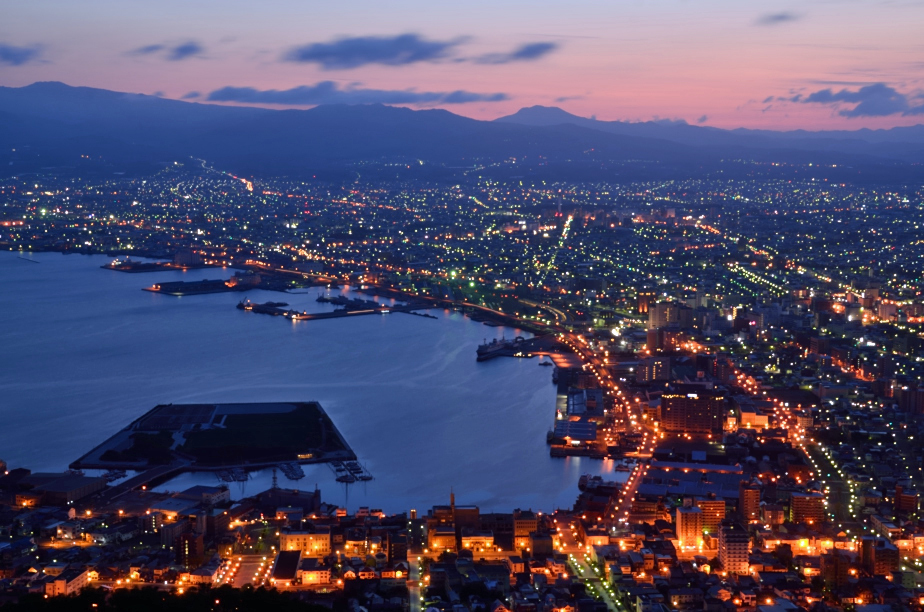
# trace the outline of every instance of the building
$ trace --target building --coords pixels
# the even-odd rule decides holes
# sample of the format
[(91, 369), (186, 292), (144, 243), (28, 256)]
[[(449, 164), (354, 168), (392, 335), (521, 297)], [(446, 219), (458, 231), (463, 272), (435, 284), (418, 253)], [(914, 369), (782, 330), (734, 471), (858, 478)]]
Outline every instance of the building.
[(494, 551), (494, 534), (490, 531), (473, 529), (469, 527), (463, 527), (461, 535), (462, 548), (474, 551), (475, 552)]
[(825, 518), (825, 497), (820, 493), (815, 492), (809, 493), (793, 492), (791, 496), (790, 507), (790, 521), (794, 523), (804, 523), (809, 525), (824, 522)]
[(732, 574), (749, 574), (749, 556), (750, 538), (746, 529), (738, 523), (721, 526), (719, 533), (718, 558), (724, 570)]
[(83, 498), (105, 489), (107, 484), (105, 478), (99, 477), (90, 477), (68, 472), (63, 473), (33, 473), (20, 481), (21, 485), (32, 488), (31, 493), (40, 494), (42, 504), (58, 506), (71, 505)]
[(517, 550), (523, 550), (529, 546), (529, 539), (530, 533), (535, 532), (538, 528), (538, 516), (530, 510), (524, 511), (517, 509), (513, 513), (513, 525), (514, 547)]
[(777, 527), (783, 524), (785, 517), (784, 506), (777, 504), (767, 504), (761, 507), (761, 519), (763, 523), (772, 527)]
[(744, 520), (748, 522), (759, 520), (760, 516), (760, 486), (749, 481), (741, 481), (739, 488), (739, 496), (738, 509), (739, 513)]
[(88, 573), (86, 569), (69, 569), (61, 573), (45, 583), (45, 595), (50, 596), (65, 596), (75, 594), (88, 585), (89, 581)]
[(638, 370), (636, 372), (636, 382), (641, 383), (647, 383), (670, 380), (670, 359), (667, 357), (650, 357), (639, 362)]
[(894, 507), (897, 512), (902, 512), (913, 513), (917, 512), (919, 504), (919, 495), (916, 490), (904, 488), (902, 485), (896, 485), (895, 490), (895, 494)]
[(865, 570), (873, 575), (886, 576), (899, 569), (900, 557), (898, 548), (885, 538), (876, 536), (861, 536), (861, 560)]
[(201, 485), (197, 485), (175, 495), (176, 498), (189, 500), (209, 506), (215, 506), (224, 503), (230, 503), (231, 499), (228, 487), (214, 487)]
[(433, 551), (455, 551), (456, 547), (456, 533), (454, 527), (446, 525), (437, 525), (428, 529), (428, 548)]
[(637, 292), (637, 306), (636, 310), (638, 314), (648, 314), (651, 304), (655, 302), (657, 298), (657, 294), (655, 291), (648, 290), (644, 291)]
[(725, 518), (726, 514), (726, 505), (724, 499), (718, 499), (713, 495), (706, 497), (695, 498), (694, 505), (702, 511), (703, 523), (702, 527), (703, 531), (714, 536), (717, 535), (722, 522)]
[(698, 507), (680, 507), (676, 509), (675, 528), (678, 541), (681, 548), (691, 548), (696, 547), (702, 542), (703, 528), (703, 511)]
[(187, 532), (179, 535), (176, 539), (176, 559), (177, 563), (187, 568), (198, 567), (202, 562), (205, 550), (204, 541), (204, 534), (200, 532)]
[(648, 308), (649, 321), (648, 324), (648, 329), (654, 329), (671, 326), (678, 326), (681, 328), (688, 328), (692, 326), (693, 314), (693, 310), (685, 305), (671, 302), (663, 302), (655, 304), (649, 303)]
[(686, 434), (718, 434), (723, 432), (725, 397), (723, 392), (712, 389), (708, 389), (695, 385), (678, 385), (673, 389), (665, 392), (661, 399), (661, 427), (666, 432)]
[(272, 568), (270, 581), (274, 586), (285, 587), (296, 583), (298, 579), (298, 573), (301, 560), (301, 551), (280, 551), (277, 555)]
[(284, 530), (280, 532), (280, 551), (301, 551), (305, 557), (320, 558), (327, 556), (331, 551), (331, 535), (330, 528), (326, 526), (321, 526), (310, 530), (298, 531)]
[(830, 591), (845, 586), (848, 582), (850, 561), (846, 554), (833, 548), (831, 552), (821, 555), (821, 575), (826, 589)]
[(323, 563), (322, 560), (314, 558), (302, 558), (298, 569), (297, 582), (308, 585), (326, 584), (331, 582), (331, 567)]

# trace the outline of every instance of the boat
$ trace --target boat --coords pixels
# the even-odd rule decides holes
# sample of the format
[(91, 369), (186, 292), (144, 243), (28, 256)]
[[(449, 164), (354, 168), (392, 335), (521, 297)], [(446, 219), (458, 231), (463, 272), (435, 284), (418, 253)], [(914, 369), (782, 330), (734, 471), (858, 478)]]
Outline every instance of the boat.
[(347, 470), (346, 469), (341, 461), (334, 461), (330, 462), (331, 467), (337, 472), (344, 472)]
[(351, 483), (356, 482), (356, 477), (351, 474), (347, 473), (337, 477), (336, 480), (339, 482), (347, 483)]
[(363, 468), (355, 461), (350, 461), (345, 464), (346, 468), (351, 472), (355, 474), (355, 473), (359, 473), (363, 471)]
[(549, 358), (544, 357), (539, 361), (538, 365), (543, 366), (554, 366), (554, 362)]
[(362, 481), (368, 481), (373, 479), (373, 476), (367, 472), (364, 472), (358, 476), (358, 479)]
[(239, 468), (235, 468), (231, 470), (231, 480), (238, 482), (243, 482), (248, 480), (248, 474), (243, 470)]
[(216, 473), (219, 479), (224, 482), (232, 482), (233, 478), (231, 472), (227, 470), (220, 470)]

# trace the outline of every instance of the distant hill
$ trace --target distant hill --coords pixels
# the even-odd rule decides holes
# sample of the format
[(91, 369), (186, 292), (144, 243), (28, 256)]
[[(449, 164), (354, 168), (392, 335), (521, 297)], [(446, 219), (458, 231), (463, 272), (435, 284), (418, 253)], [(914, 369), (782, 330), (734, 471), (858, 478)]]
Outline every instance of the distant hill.
[(201, 157), (243, 174), (283, 175), (329, 168), (346, 168), (363, 161), (422, 161), (449, 166), (471, 166), (482, 161), (515, 158), (534, 168), (582, 167), (583, 176), (614, 176), (611, 164), (647, 164), (663, 174), (678, 171), (689, 173), (717, 165), (723, 158), (869, 165), (924, 161), (924, 128), (899, 128), (887, 131), (829, 132), (771, 132), (747, 130), (728, 131), (676, 123), (603, 122), (574, 116), (558, 108), (531, 107), (495, 121), (477, 121), (442, 110), (418, 110), (380, 105), (328, 105), (306, 110), (272, 110), (185, 102), (149, 96), (45, 82), (19, 88), (0, 88), (0, 172), (7, 174), (61, 166), (72, 167), (90, 159), (105, 162), (112, 169)]
[(728, 151), (781, 149), (835, 153), (873, 157), (907, 162), (924, 163), (924, 125), (878, 130), (862, 129), (854, 131), (782, 131), (739, 129), (726, 130), (705, 126), (694, 126), (681, 121), (654, 121), (642, 122), (602, 121), (573, 115), (557, 107), (534, 106), (521, 109), (514, 114), (496, 119), (496, 122), (535, 126), (573, 125), (608, 133), (657, 139), (716, 150), (723, 147)]

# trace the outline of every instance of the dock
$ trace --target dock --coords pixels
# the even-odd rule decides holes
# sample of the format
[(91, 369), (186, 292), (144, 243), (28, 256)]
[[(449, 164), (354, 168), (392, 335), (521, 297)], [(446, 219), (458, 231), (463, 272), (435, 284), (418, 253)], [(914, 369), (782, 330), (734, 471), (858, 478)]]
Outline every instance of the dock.
[(518, 336), (512, 339), (494, 339), (479, 346), (477, 350), (477, 361), (486, 361), (498, 357), (511, 357), (530, 358), (536, 356), (548, 356), (557, 366), (569, 360), (563, 356), (572, 352), (558, 341), (554, 335), (545, 335), (527, 339)]
[[(282, 308), (287, 305), (271, 302), (260, 304), (246, 300), (239, 303), (236, 308), (250, 312), (278, 316), (295, 321), (307, 321), (369, 315), (384, 315), (392, 313), (403, 313), (433, 319), (437, 318), (427, 313), (420, 313), (415, 311), (431, 307), (429, 305), (419, 304), (411, 304), (387, 306), (370, 301), (362, 301), (362, 305), (352, 304), (346, 305), (342, 308), (329, 312), (316, 313)], [(335, 299), (321, 298), (317, 301), (336, 303)]]
[(337, 461), (329, 462), (328, 465), (335, 475), (337, 481), (346, 484), (351, 484), (360, 481), (368, 481), (374, 479), (370, 471), (356, 460), (343, 462)]
[(72, 469), (132, 470), (138, 474), (113, 488), (113, 495), (144, 486), (151, 487), (184, 472), (226, 472), (232, 481), (245, 481), (248, 472), (283, 465), (287, 475), (305, 475), (299, 464), (355, 461), (356, 456), (319, 403), (310, 401), (243, 404), (224, 404), (160, 405), (149, 411), (71, 464)]

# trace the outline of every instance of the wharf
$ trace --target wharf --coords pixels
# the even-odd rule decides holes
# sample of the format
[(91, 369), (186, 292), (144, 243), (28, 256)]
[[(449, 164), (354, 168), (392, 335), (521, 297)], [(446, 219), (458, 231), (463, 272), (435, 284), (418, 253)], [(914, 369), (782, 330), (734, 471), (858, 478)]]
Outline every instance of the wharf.
[(241, 291), (251, 288), (243, 285), (229, 286), (225, 280), (202, 280), (189, 282), (183, 281), (160, 283), (155, 284), (150, 287), (143, 288), (144, 291), (148, 291), (156, 293), (162, 293), (175, 296), (194, 295), (226, 292)]
[(493, 327), (504, 326), (527, 330), (541, 334), (548, 333), (556, 329), (546, 325), (520, 319), (516, 316), (501, 312), (484, 306), (463, 301), (456, 301), (443, 298), (437, 298), (412, 294), (396, 289), (374, 285), (369, 285), (358, 292), (373, 295), (379, 295), (400, 300), (411, 300), (426, 304), (431, 308), (453, 309), (462, 310), (463, 314), (472, 320)]
[(550, 448), (550, 456), (558, 458), (574, 456), (579, 456), (588, 457), (596, 459), (602, 459), (606, 458), (607, 454), (601, 450), (593, 448), (560, 446), (556, 445)]
[(556, 365), (571, 361), (567, 356), (571, 351), (558, 341), (556, 337), (551, 335), (538, 336), (528, 340), (518, 336), (514, 339), (495, 340), (490, 343), (486, 342), (478, 347), (477, 354), (477, 361), (486, 361), (498, 357), (512, 357), (529, 358), (539, 355), (549, 356)]
[(197, 472), (236, 469), (247, 471), (276, 467), (282, 463), (302, 464), (335, 461), (354, 461), (357, 457), (318, 402), (275, 403), (162, 405), (154, 408), (70, 465), (72, 469), (132, 470), (140, 473), (113, 489), (129, 490), (143, 485), (152, 486), (183, 472)]
[[(256, 304), (246, 300), (238, 304), (235, 308), (260, 314), (267, 314), (273, 316), (281, 316), (290, 320), (303, 321), (340, 318), (355, 316), (372, 315), (383, 315), (395, 312), (419, 316), (424, 318), (437, 319), (431, 314), (414, 312), (419, 309), (428, 308), (428, 306), (415, 304), (394, 306), (385, 306), (372, 302), (365, 303), (362, 308), (354, 308), (346, 307), (329, 312), (317, 313), (309, 313), (305, 311), (286, 309), (275, 303)], [(334, 301), (325, 299), (324, 301)]]
[(181, 281), (158, 283), (142, 289), (147, 291), (177, 296), (230, 292), (243, 292), (255, 289), (285, 292), (293, 289), (324, 285), (325, 281), (309, 278), (299, 273), (296, 278), (289, 274), (262, 272), (257, 282), (247, 282), (246, 277), (244, 282), (236, 282), (236, 278), (226, 280), (220, 279), (213, 280)]
[(183, 265), (174, 264), (173, 262), (138, 262), (132, 261), (123, 263), (111, 262), (100, 267), (104, 269), (128, 273), (144, 273), (166, 271), (185, 271), (217, 267), (219, 266), (211, 264)]

